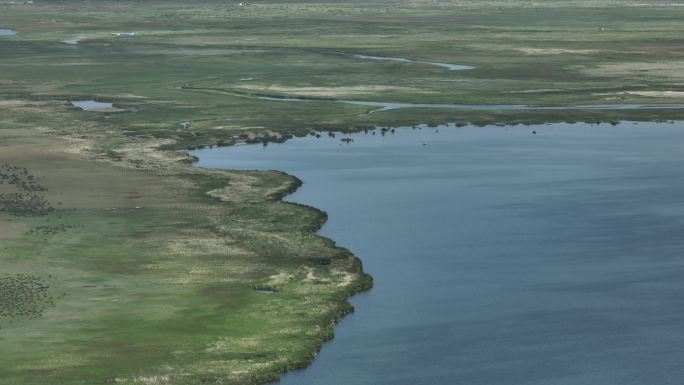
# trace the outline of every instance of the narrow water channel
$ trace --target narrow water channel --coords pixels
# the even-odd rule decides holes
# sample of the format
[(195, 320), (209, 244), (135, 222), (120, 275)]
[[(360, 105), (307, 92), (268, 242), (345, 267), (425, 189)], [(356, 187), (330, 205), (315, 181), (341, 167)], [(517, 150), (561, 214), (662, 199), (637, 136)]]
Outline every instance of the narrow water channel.
[(407, 59), (408, 58), (392, 57), (369, 56), (367, 55), (354, 55), (354, 57), (361, 59), (369, 60), (388, 61), (392, 61), (410, 63), (415, 63), (439, 67), (454, 71), (463, 70), (468, 70), (476, 68), (468, 65), (458, 64), (454, 64), (435, 62), (415, 60)]
[(298, 97), (257, 96), (259, 99), (272, 101), (291, 102), (324, 102), (326, 101), (340, 103), (372, 107), (368, 114), (391, 110), (412, 108), (423, 109), (445, 109), (468, 110), (536, 110), (540, 111), (547, 110), (623, 110), (684, 109), (684, 104), (641, 104), (635, 103), (613, 104), (558, 105), (550, 105), (546, 106), (542, 105), (506, 104), (452, 104), (418, 103), (378, 102), (370, 101), (329, 99), (331, 100)]

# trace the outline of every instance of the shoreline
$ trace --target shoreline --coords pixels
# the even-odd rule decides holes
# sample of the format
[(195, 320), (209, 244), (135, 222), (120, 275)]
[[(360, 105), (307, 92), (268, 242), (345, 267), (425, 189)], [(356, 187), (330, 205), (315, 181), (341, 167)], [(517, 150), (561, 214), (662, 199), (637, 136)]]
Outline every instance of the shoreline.
[[(496, 6), (458, 2), (437, 9), (429, 4), (378, 3), (230, 4), (212, 1), (187, 4), (162, 0), (143, 4), (98, 2), (84, 8), (82, 2), (70, 0), (3, 7), (0, 24), (17, 30), (19, 36), (0, 38), (3, 45), (0, 139), (4, 146), (1, 162), (23, 168), (46, 188), (40, 194), (55, 212), (47, 216), (18, 218), (0, 211), (0, 259), (7, 273), (52, 278), (55, 307), (47, 307), (45, 316), (34, 319), (1, 318), (0, 385), (60, 383), (74, 384), (115, 383), (121, 385), (199, 383), (254, 385), (276, 380), (289, 370), (306, 368), (338, 330), (336, 325), (357, 305), (366, 309), (348, 323), (355, 324), (386, 305), (367, 306), (366, 298), (375, 298), (395, 281), (386, 277), (391, 265), (379, 266), (375, 255), (355, 245), (336, 224), (340, 212), (313, 183), (303, 191), (297, 173), (197, 168), (190, 150), (246, 144), (267, 145), (326, 132), (345, 133), (428, 124), (424, 132), (450, 121), (454, 126), (519, 125), (553, 122), (598, 122), (683, 120), (684, 109), (602, 110), (475, 110), (455, 108), (490, 105), (676, 104), (684, 102), (684, 89), (676, 82), (684, 73), (671, 48), (680, 44), (680, 9), (659, 5), (635, 8), (615, 7), (615, 1), (600, 0), (591, 4), (505, 2)], [(115, 109), (85, 112), (68, 103), (80, 100), (112, 103)], [(372, 294), (351, 300), (351, 296), (372, 287), (373, 278), (363, 270), (372, 271), (379, 281)], [(285, 201), (297, 190), (314, 205)], [(477, 67), (467, 71), (450, 70), (449, 64), (462, 62)], [(352, 212), (371, 202), (364, 198), (349, 204)], [(376, 238), (377, 247), (390, 249), (393, 240)], [(352, 246), (364, 261), (334, 241)], [(413, 101), (424, 101), (428, 107), (408, 108)], [(75, 37), (82, 41), (74, 46), (63, 42)], [(533, 140), (546, 140), (543, 128)], [(337, 147), (345, 136), (330, 140)]]
[[(191, 180), (193, 192), (187, 195), (184, 193), (171, 197), (168, 204), (177, 205), (184, 205), (191, 202), (197, 203), (197, 198), (201, 196), (200, 201), (211, 204), (204, 213), (210, 215), (235, 215), (229, 211), (242, 206), (245, 201), (247, 206), (270, 206), (274, 203), (285, 206), (287, 214), (297, 216), (296, 224), (302, 233), (314, 235), (319, 231), (326, 222), (326, 212), (313, 206), (299, 203), (283, 201), (284, 198), (301, 188), (304, 183), (297, 176), (280, 171), (267, 170), (251, 171), (217, 168), (205, 168), (188, 164), (193, 155), (185, 150), (173, 150), (156, 147), (152, 151), (139, 154), (151, 162), (135, 166), (131, 162), (137, 158), (124, 158), (118, 161), (109, 158), (104, 154), (89, 153), (93, 157), (72, 154), (78, 162), (78, 169), (86, 170), (93, 166), (112, 167), (120, 170), (129, 167), (125, 174), (154, 174), (160, 179), (152, 179), (154, 184), (167, 183), (176, 179), (180, 176), (185, 180)], [(348, 298), (372, 287), (372, 277), (365, 272), (354, 283), (342, 289), (335, 288), (337, 295), (319, 298), (329, 304), (324, 317), (307, 318), (304, 325), (319, 325), (321, 329), (313, 335), (302, 335), (302, 341), (297, 341), (299, 350), (304, 345), (308, 349), (304, 355), (301, 350), (279, 351), (280, 361), (269, 361), (269, 366), (255, 369), (236, 383), (245, 384), (260, 384), (276, 381), (284, 372), (309, 367), (325, 343), (333, 339), (336, 325), (346, 315), (354, 310)], [(134, 226), (140, 219), (139, 215), (153, 207), (157, 202), (150, 201), (139, 205), (142, 211), (135, 210), (138, 204), (131, 201), (124, 193), (122, 203), (117, 203), (118, 210), (112, 212), (112, 203), (105, 199), (103, 210), (93, 214), (94, 220), (101, 220), (101, 216), (132, 216)], [(335, 244), (332, 238), (316, 235), (324, 241), (326, 248), (336, 252), (329, 255), (331, 261), (342, 259), (349, 263), (344, 267), (350, 271), (363, 272), (363, 262), (348, 250)], [(302, 259), (292, 258), (300, 254), (288, 251), (289, 263), (299, 266), (314, 266), (322, 260), (317, 259), (316, 247), (311, 247), (302, 254)], [(49, 152), (42, 151), (34, 155), (38, 157), (48, 154), (54, 154), (60, 143), (66, 143), (67, 137), (56, 137), (52, 132), (42, 136), (27, 136), (26, 141), (32, 143), (39, 138), (49, 139)], [(52, 193), (63, 194), (71, 187), (78, 187), (77, 183), (65, 183), (58, 180), (57, 188), (52, 180), (48, 187)], [(183, 213), (165, 206), (156, 215), (164, 215), (163, 220), (174, 223), (179, 220), (176, 216)], [(260, 227), (272, 225), (270, 213), (266, 211), (259, 211), (254, 218)], [(30, 160), (32, 167), (45, 167), (44, 176), (49, 177), (52, 171), (51, 163), (46, 163)], [(244, 178), (252, 178), (254, 183), (248, 186), (249, 190), (229, 189), (236, 181), (239, 188)], [(220, 202), (220, 194), (206, 194), (227, 187), (225, 192), (234, 201)], [(223, 239), (229, 239), (233, 234), (224, 232), (219, 228), (210, 234), (211, 239), (217, 239), (216, 233)], [(57, 119), (71, 119), (77, 112), (69, 110), (53, 115)], [(198, 224), (206, 226), (205, 222), (192, 222), (198, 219), (190, 216), (191, 222), (183, 222), (186, 229), (195, 229)], [(308, 310), (301, 302), (295, 306), (286, 309), (288, 313)], [(279, 262), (275, 259), (267, 261), (268, 265), (263, 265), (258, 268), (270, 270), (281, 267), (270, 262)], [(17, 152), (17, 163), (29, 162), (24, 158), (30, 155), (23, 152)], [(108, 192), (112, 185), (118, 185), (107, 178), (104, 182), (104, 191)], [(302, 289), (310, 283), (292, 281), (290, 288), (301, 285)], [(137, 183), (128, 180), (120, 182), (122, 186), (133, 186)], [(189, 267), (196, 268), (201, 260), (193, 259)], [(126, 239), (136, 240), (139, 234), (127, 234)], [(286, 233), (286, 237), (302, 235), (298, 233)], [(196, 250), (187, 250), (188, 255), (196, 255)], [(234, 256), (228, 253), (222, 256), (226, 259), (230, 259)], [(58, 103), (54, 103), (57, 111), (63, 106)], [(75, 178), (74, 174), (62, 175), (62, 177)], [(88, 178), (103, 178), (99, 173)], [(111, 246), (111, 251), (116, 251), (120, 245)], [(211, 337), (232, 337), (218, 334)], [(268, 228), (261, 228), (265, 232), (273, 231)], [(36, 151), (41, 147), (31, 144)], [(96, 226), (91, 231), (101, 232)], [(251, 280), (249, 284), (263, 282)], [(230, 376), (230, 371), (222, 373), (226, 376)], [(120, 210), (129, 206), (132, 210)], [(476, 130), (477, 126), (472, 125), (470, 129)], [(67, 231), (90, 231), (89, 229)], [(188, 217), (182, 216), (184, 221), (188, 221)], [(521, 125), (516, 129), (525, 130)], [(106, 172), (103, 176), (108, 177), (110, 173)], [(14, 346), (10, 341), (8, 348)], [(241, 313), (240, 308), (233, 310)], [(114, 177), (120, 178), (118, 172)], [(307, 243), (306, 247), (315, 245)], [(197, 211), (192, 206), (192, 212)], [(315, 344), (309, 343), (315, 339)], [(78, 141), (70, 144), (77, 145)], [(452, 125), (451, 129), (458, 129)], [(264, 299), (266, 295), (258, 297)], [(32, 238), (27, 240), (35, 242)], [(74, 223), (80, 223), (80, 219)], [(244, 263), (250, 263), (247, 259)], [(132, 141), (127, 144), (133, 145)], [(24, 135), (31, 133), (27, 131)], [(265, 332), (264, 335), (271, 336)]]
[[(352, 323), (354, 326), (350, 329), (345, 327), (345, 333), (341, 334), (345, 342), (332, 348), (335, 352), (331, 355), (324, 355), (325, 359), (318, 366), (314, 365), (315, 369), (308, 372), (301, 373), (287, 378), (286, 383), (297, 383), (297, 379), (304, 383), (308, 383), (309, 380), (314, 380), (318, 379), (321, 383), (327, 383), (324, 381), (320, 381), (321, 378), (327, 378), (319, 376), (327, 370), (333, 369), (333, 365), (336, 363), (342, 367), (346, 368), (355, 366), (348, 366), (349, 362), (345, 361), (340, 362), (339, 357), (359, 356), (359, 354), (365, 346), (365, 339), (357, 337), (360, 336), (367, 337), (364, 333), (357, 334), (358, 331), (363, 330), (364, 326), (361, 326), (362, 323), (367, 323), (368, 319), (355, 317), (355, 319)], [(253, 155), (245, 158), (238, 156), (235, 157), (235, 167), (246, 168), (263, 161), (266, 166), (264, 167), (270, 167), (275, 164), (278, 165), (278, 159), (282, 159), (283, 154), (288, 154), (288, 152), (283, 150), (274, 151), (276, 152), (271, 155), (258, 155), (263, 152), (258, 149), (255, 151), (246, 150), (242, 153)], [(527, 143), (538, 143), (538, 140), (554, 141), (552, 134), (550, 127), (547, 135), (544, 135), (544, 128), (542, 127), (541, 135), (533, 138), (526, 129), (518, 126), (517, 131), (523, 135), (517, 135), (518, 140), (523, 140)], [(309, 180), (319, 186), (320, 186), (321, 179), (316, 179), (315, 176), (320, 175), (326, 175), (328, 176), (321, 180), (330, 182), (331, 180), (339, 178), (340, 181), (347, 181), (344, 176), (334, 175), (327, 173), (323, 173), (320, 171), (329, 169), (323, 166), (322, 170), (315, 167), (313, 167), (316, 171), (303, 173), (302, 175), (306, 176), (305, 180)], [(290, 175), (298, 175), (294, 171), (298, 170), (303, 172), (308, 170), (307, 164), (316, 164), (314, 163), (302, 163), (302, 160), (310, 159), (307, 157), (296, 157), (290, 161), (286, 162), (285, 161), (288, 172), (294, 172)], [(649, 135), (648, 132), (649, 125), (643, 125), (641, 128), (636, 125), (629, 124), (629, 122), (623, 122), (625, 127), (624, 127), (628, 138), (630, 132), (638, 131)], [(382, 278), (383, 282), (384, 282), (376, 293), (383, 291), (387, 291), (386, 285), (387, 281), (387, 276), (380, 273), (384, 270), (378, 270), (377, 259), (373, 258), (374, 264), (369, 265), (373, 269), (372, 271), (378, 272), (378, 277)], [(604, 133), (614, 133), (616, 137), (624, 137), (619, 132), (614, 130), (609, 125), (605, 124), (600, 127), (598, 127), (596, 131), (601, 131)], [(578, 134), (580, 138), (583, 138), (588, 141), (592, 141), (594, 136), (588, 136), (585, 134), (594, 132), (594, 127), (586, 127), (586, 125), (584, 130)], [(657, 125), (652, 125), (656, 128), (660, 127), (671, 132), (677, 131), (681, 132), (679, 125), (669, 128), (669, 124), (661, 124)], [(308, 138), (304, 143), (311, 145), (316, 147), (316, 151), (327, 148), (328, 145), (318, 146), (314, 145), (316, 139)], [(564, 132), (568, 133), (572, 132), (572, 125), (558, 125), (557, 132)], [(377, 294), (372, 296), (363, 296), (362, 300), (359, 304), (365, 304), (364, 308), (368, 309), (369, 302), (366, 302), (369, 297), (375, 297), (375, 304), (378, 304)], [(230, 160), (230, 150), (219, 152), (216, 159), (222, 158), (226, 160)], [(350, 239), (347, 233), (346, 242), (351, 245), (357, 245), (357, 243), (349, 242), (351, 240), (357, 239), (362, 236), (360, 232)], [(309, 199), (315, 196), (319, 196), (321, 191), (320, 187), (312, 190), (314, 194), (310, 193), (306, 195)], [(320, 202), (331, 202), (335, 197), (331, 195), (331, 199), (317, 200), (316, 201), (319, 207), (329, 207), (331, 206), (321, 206)], [(488, 131), (497, 133), (503, 133), (505, 129), (501, 128), (500, 130), (494, 127), (488, 127)], [(332, 230), (338, 230), (342, 227), (333, 226), (333, 228), (327, 228), (328, 237), (336, 232)], [(336, 207), (338, 211), (332, 210), (331, 213), (337, 212), (339, 214), (340, 207), (346, 206), (349, 202), (345, 201), (336, 206), (331, 207)], [(350, 345), (349, 343), (350, 335), (357, 341), (356, 345)], [(301, 146), (295, 146), (290, 146), (290, 149), (294, 148), (298, 151), (304, 152)], [(337, 145), (335, 140), (325, 140), (332, 145)], [(468, 130), (471, 133), (478, 130), (477, 128), (473, 127)], [(599, 142), (601, 139), (606, 140), (606, 136), (598, 135)], [(343, 224), (349, 228), (350, 221), (346, 220)], [(356, 140), (359, 145), (363, 146), (361, 138)], [(376, 141), (380, 138), (376, 136), (374, 139), (374, 143), (384, 143)], [(304, 197), (298, 197), (305, 202), (310, 201)], [(368, 207), (366, 206), (361, 206), (360, 210), (363, 214), (363, 209)], [(358, 350), (348, 350), (350, 346), (353, 348), (358, 348)], [(388, 240), (386, 238), (384, 242), (379, 243), (380, 247)], [(253, 159), (255, 154), (260, 160)], [(351, 170), (355, 170), (351, 164), (349, 166)], [(372, 322), (373, 325), (381, 325), (376, 322)], [(539, 131), (540, 127), (533, 127), (535, 129)], [(414, 135), (422, 135), (416, 131)], [(334, 373), (333, 375), (337, 373), (336, 371), (328, 372), (329, 373)], [(352, 219), (358, 219), (358, 215), (357, 217), (352, 217)], [(378, 309), (384, 309), (382, 305)], [(345, 189), (339, 191), (350, 191)], [(405, 129), (410, 131), (410, 127)], [(524, 136), (526, 132), (529, 136)], [(440, 133), (443, 132), (440, 127)], [(345, 238), (344, 234), (341, 239)], [(409, 138), (413, 138), (412, 134)], [(369, 206), (373, 204), (370, 202)], [(368, 345), (369, 347), (375, 345)], [(427, 132), (428, 135), (431, 132)], [(436, 137), (435, 140), (439, 140)], [(256, 161), (257, 163), (251, 163)], [(343, 369), (342, 372), (346, 372)], [(427, 148), (432, 148), (432, 146)], [(391, 301), (387, 303), (392, 303)]]
[[(304, 186), (304, 182), (298, 177), (279, 170), (250, 170), (259, 173), (266, 173), (270, 171), (274, 171), (287, 177), (291, 182), (288, 188), (275, 193), (269, 197), (285, 205), (292, 205), (303, 208), (311, 212), (315, 212), (318, 220), (316, 224), (309, 231), (333, 243), (336, 249), (345, 253), (347, 257), (352, 259), (354, 268), (351, 272), (359, 275), (358, 279), (349, 283), (348, 287), (343, 296), (333, 303), (336, 310), (332, 313), (330, 322), (322, 325), (327, 331), (316, 347), (307, 358), (292, 363), (292, 367), (285, 368), (279, 375), (278, 379), (256, 383), (261, 384), (278, 384), (281, 376), (288, 372), (305, 369), (311, 365), (325, 344), (334, 341), (334, 327), (346, 316), (355, 312), (355, 308), (349, 301), (353, 296), (371, 290), (374, 284), (373, 277), (363, 270), (363, 261), (346, 248), (338, 246), (334, 239), (322, 236), (318, 233), (328, 220), (328, 214), (323, 210), (313, 206), (301, 203), (285, 201), (286, 197), (294, 193)], [(196, 166), (201, 158), (187, 152), (189, 157), (196, 159), (190, 166), (192, 170), (209, 171), (221, 170), (230, 171), (244, 171), (224, 168), (211, 168)], [(235, 145), (228, 145), (221, 148), (228, 148)], [(252, 142), (245, 145), (257, 145)], [(209, 194), (210, 190), (204, 193)]]

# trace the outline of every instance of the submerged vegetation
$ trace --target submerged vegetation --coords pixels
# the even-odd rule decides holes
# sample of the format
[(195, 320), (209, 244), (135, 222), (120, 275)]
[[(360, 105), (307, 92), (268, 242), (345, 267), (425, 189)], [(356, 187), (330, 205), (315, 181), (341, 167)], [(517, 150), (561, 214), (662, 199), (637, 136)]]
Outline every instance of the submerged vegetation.
[[(336, 99), (407, 103), (545, 105), (647, 103), (675, 104), (684, 102), (682, 36), (684, 9), (666, 3), (646, 6), (615, 0), (578, 1), (408, 2), (285, 2), (248, 3), (157, 1), (63, 1), (0, 5), (0, 25), (20, 32), (0, 37), (0, 229), (0, 384), (253, 384), (276, 380), (283, 371), (308, 365), (324, 341), (332, 337), (333, 323), (351, 310), (347, 297), (372, 285), (359, 260), (348, 251), (315, 234), (327, 217), (318, 209), (279, 201), (302, 184), (298, 179), (275, 171), (266, 172), (195, 169), (185, 150), (204, 146), (280, 142), (296, 135), (322, 136), (329, 130), (349, 131), (383, 127), (382, 135), (399, 125), (467, 124), (682, 119), (684, 110), (548, 110), (540, 111), (401, 109), (369, 114), (376, 106), (336, 103)], [(69, 101), (106, 101), (116, 107), (83, 112)], [(475, 67), (459, 72), (429, 63), (453, 63)], [(360, 60), (355, 55), (413, 60)], [(78, 45), (61, 43), (78, 35)], [(4, 318), (21, 318), (22, 322), (4, 322)]]

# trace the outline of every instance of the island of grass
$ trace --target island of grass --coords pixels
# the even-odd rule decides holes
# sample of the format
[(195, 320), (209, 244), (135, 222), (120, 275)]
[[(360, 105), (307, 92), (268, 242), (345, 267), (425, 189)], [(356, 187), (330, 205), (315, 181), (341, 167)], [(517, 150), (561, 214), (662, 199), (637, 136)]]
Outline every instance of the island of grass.
[[(358, 258), (316, 233), (327, 217), (318, 209), (280, 201), (301, 185), (295, 177), (278, 172), (195, 169), (185, 150), (211, 145), (277, 141), (327, 130), (353, 131), (369, 127), (451, 123), (466, 124), (682, 119), (684, 109), (462, 110), (411, 108), (370, 113), (377, 106), (337, 103), (341, 100), (406, 103), (482, 105), (531, 105), (684, 104), (682, 36), (684, 8), (668, 3), (651, 5), (615, 0), (578, 1), (412, 2), (269, 2), (251, 3), (148, 1), (62, 1), (0, 3), (0, 28), (18, 32), (0, 36), (0, 324), (0, 385), (185, 384), (256, 384), (276, 380), (283, 371), (308, 365), (323, 342), (332, 337), (334, 323), (351, 309), (348, 296), (372, 286)], [(111, 108), (88, 110), (73, 107), (71, 100), (111, 103)], [(456, 71), (429, 63), (465, 66)], [(61, 43), (78, 35), (78, 45)], [(406, 60), (368, 60), (364, 57)]]

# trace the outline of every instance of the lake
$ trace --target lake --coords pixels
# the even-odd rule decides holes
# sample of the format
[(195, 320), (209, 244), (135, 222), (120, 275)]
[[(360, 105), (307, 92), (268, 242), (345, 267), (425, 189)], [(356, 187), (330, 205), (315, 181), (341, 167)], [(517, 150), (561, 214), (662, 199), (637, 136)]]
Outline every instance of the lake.
[(0, 28), (0, 36), (13, 36), (17, 34), (17, 31), (10, 29), (8, 29)]
[[(196, 151), (200, 166), (242, 169), (279, 169), (300, 177), (306, 184), (288, 199), (327, 210), (330, 219), (320, 233), (351, 249), (375, 278), (375, 288), (351, 299), (357, 310), (336, 326), (336, 335), (309, 368), (285, 374), (281, 383), (296, 385), (550, 385), (680, 385), (684, 372), (684, 123), (623, 123), (615, 127), (608, 125), (566, 124), (502, 127), (472, 127), (404, 128), (391, 132), (299, 138), (281, 144), (251, 145)], [(342, 136), (354, 139), (350, 144), (340, 142)]]

